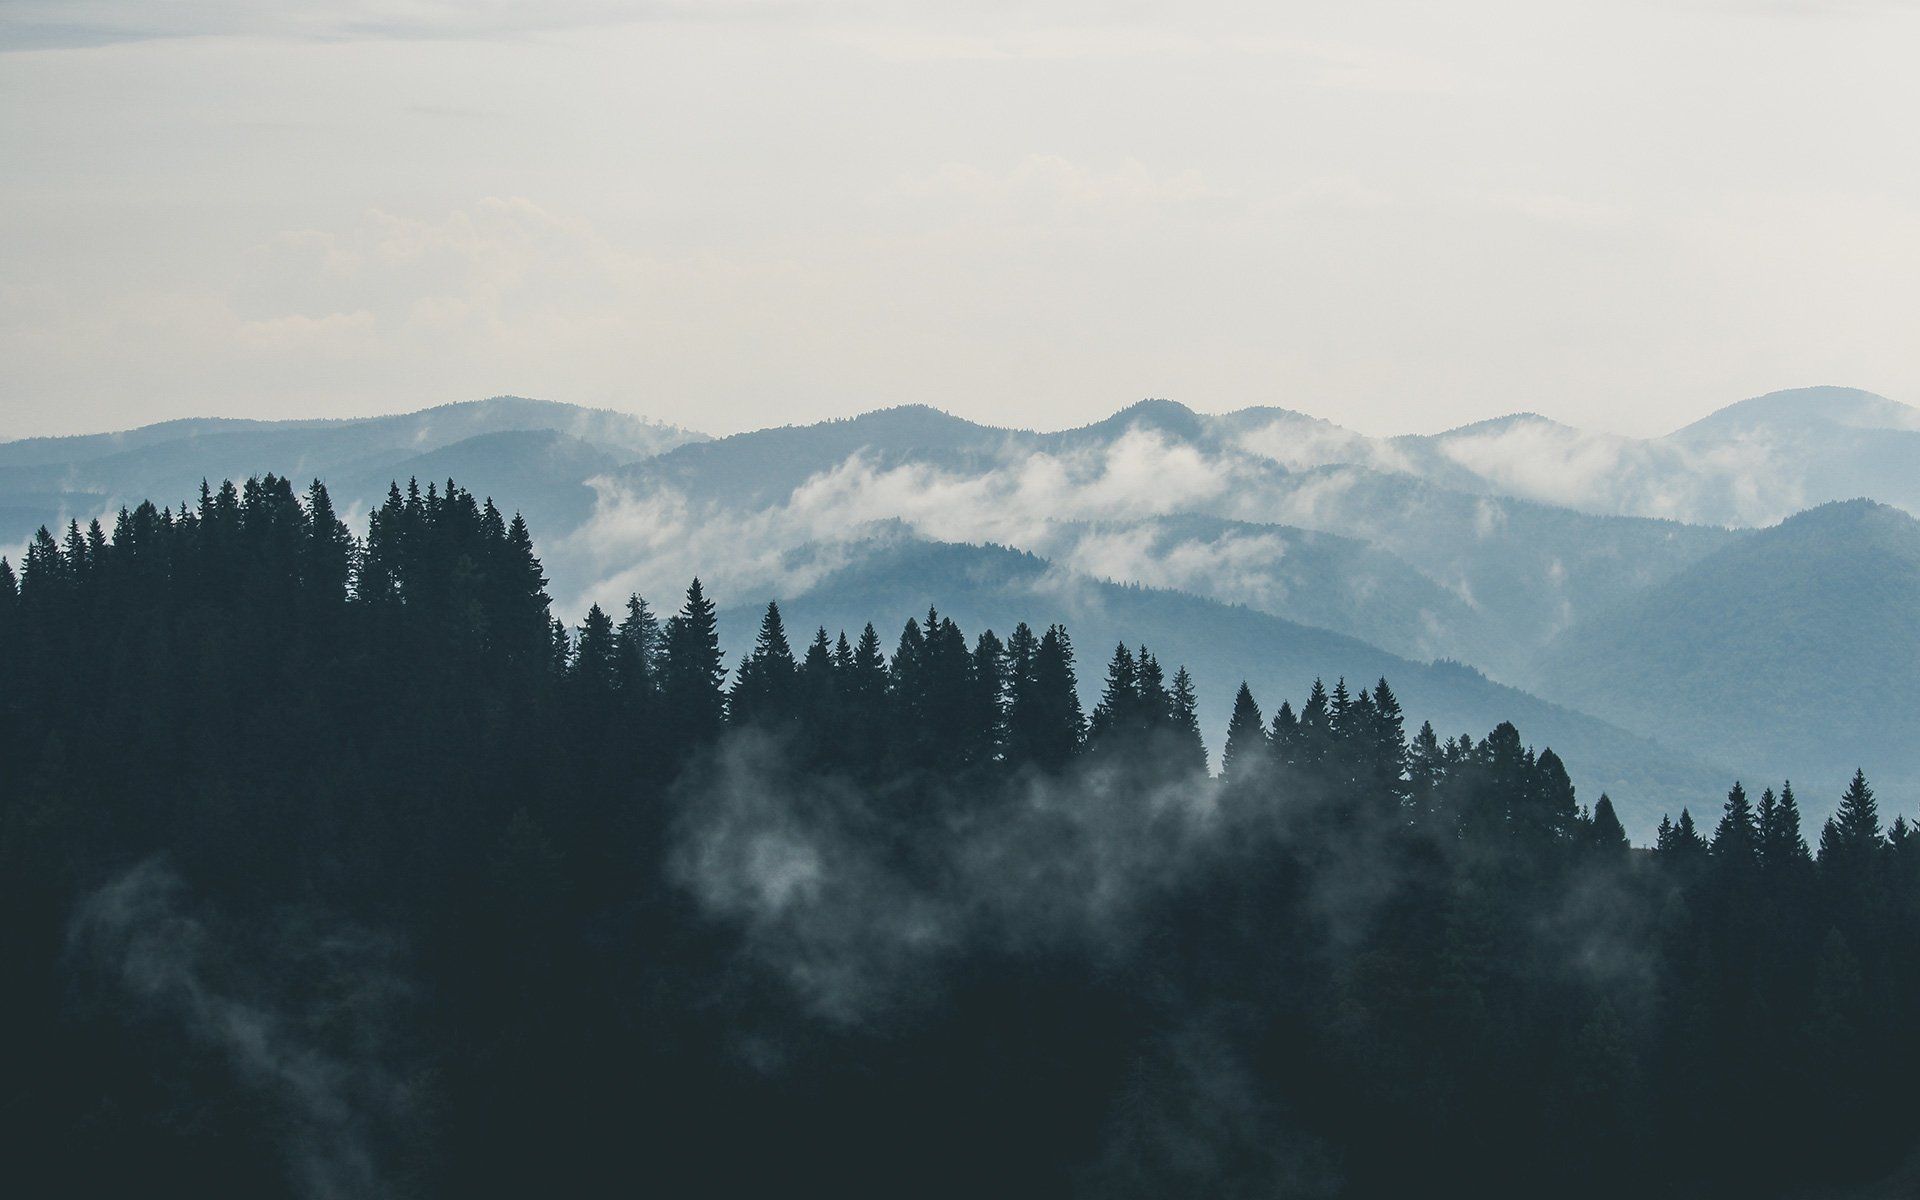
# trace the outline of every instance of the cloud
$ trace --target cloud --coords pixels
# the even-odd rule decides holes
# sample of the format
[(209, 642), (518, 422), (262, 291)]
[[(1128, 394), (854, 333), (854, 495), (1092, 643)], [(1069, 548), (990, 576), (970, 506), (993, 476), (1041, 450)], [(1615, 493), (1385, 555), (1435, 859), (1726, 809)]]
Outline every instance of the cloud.
[[(408, 1113), (407, 1093), (382, 1059), (380, 1037), (400, 988), (384, 961), (393, 951), (378, 940), (349, 930), (287, 929), (282, 953), (326, 963), (326, 977), (352, 981), (352, 995), (307, 997), (307, 1008), (289, 1009), (273, 999), (271, 988), (247, 989), (221, 969), (229, 955), (213, 924), (192, 910), (185, 881), (157, 860), (132, 868), (82, 900), (68, 931), (68, 957), (91, 985), (104, 987), (139, 1016), (156, 1016), (223, 1055), (234, 1074), (275, 1102), (283, 1115), (283, 1149), (298, 1193), (316, 1200), (391, 1195), (390, 1183), (372, 1146), (380, 1126), (402, 1122)], [(325, 1027), (348, 1032), (350, 1045), (331, 1045), (320, 1033)], [(293, 979), (311, 977), (282, 961), (276, 974)]]
[(934, 992), (942, 970), (963, 946), (987, 943), (1013, 950), (1122, 945), (1132, 917), (1207, 851), (1219, 818), (1216, 780), (1143, 787), (1137, 771), (1082, 761), (1070, 774), (1016, 780), (1011, 801), (984, 809), (965, 794), (914, 797), (913, 809), (945, 827), (925, 843), (939, 848), (941, 864), (926, 875), (886, 852), (876, 824), (895, 800), (791, 768), (781, 742), (755, 731), (732, 733), (692, 768), (677, 788), (679, 820), (669, 872), (710, 912), (740, 924), (748, 933), (748, 952), (776, 971), (815, 1015), (838, 1023), (855, 1024)]
[(575, 577), (595, 579), (585, 598), (608, 606), (635, 589), (647, 594), (674, 590), (695, 573), (718, 589), (736, 594), (771, 589), (795, 596), (852, 558), (854, 545), (896, 528), (933, 540), (1044, 548), (1057, 522), (1137, 520), (1205, 507), (1226, 496), (1234, 470), (1191, 446), (1171, 442), (1156, 432), (1135, 429), (1104, 446), (1065, 453), (1020, 453), (978, 472), (951, 471), (922, 463), (885, 465), (859, 453), (807, 479), (782, 501), (757, 512), (693, 501), (673, 487), (606, 477), (592, 481), (598, 499), (591, 519), (552, 547), (557, 560), (577, 565)]

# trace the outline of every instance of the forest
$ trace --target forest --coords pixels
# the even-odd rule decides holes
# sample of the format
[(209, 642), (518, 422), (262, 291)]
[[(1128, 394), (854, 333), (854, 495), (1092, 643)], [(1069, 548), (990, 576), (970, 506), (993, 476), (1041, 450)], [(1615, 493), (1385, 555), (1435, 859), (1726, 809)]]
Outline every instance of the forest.
[[(8, 1194), (407, 1197), (662, 1195), (1393, 1197), (1441, 1191), (1484, 1196), (1794, 1197), (1910, 1194), (1920, 1067), (1920, 840), (1856, 772), (1831, 819), (1805, 832), (1791, 783), (1702, 797), (1634, 848), (1604, 795), (1582, 804), (1559, 757), (1507, 723), (1476, 736), (1409, 726), (1389, 682), (1312, 681), (1269, 712), (1242, 686), (1217, 774), (1209, 770), (1188, 673), (1141, 646), (1078, 648), (1062, 626), (968, 633), (931, 608), (884, 642), (878, 629), (788, 631), (771, 602), (747, 654), (728, 663), (701, 583), (658, 610), (640, 597), (569, 627), (556, 618), (528, 525), (453, 483), (395, 486), (356, 535), (323, 487), (267, 475), (37, 538), (0, 575), (0, 1172)], [(1082, 707), (1080, 676), (1103, 671), (1098, 702)]]

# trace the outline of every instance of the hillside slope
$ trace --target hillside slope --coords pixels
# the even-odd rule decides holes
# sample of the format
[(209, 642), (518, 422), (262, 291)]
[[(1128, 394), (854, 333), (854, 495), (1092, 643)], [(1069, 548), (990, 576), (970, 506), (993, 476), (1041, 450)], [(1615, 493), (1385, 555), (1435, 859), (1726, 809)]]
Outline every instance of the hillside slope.
[[(1269, 714), (1284, 698), (1300, 704), (1315, 677), (1358, 685), (1386, 676), (1403, 701), (1411, 729), (1430, 719), (1441, 736), (1483, 736), (1498, 722), (1509, 719), (1536, 748), (1550, 745), (1565, 759), (1586, 803), (1608, 791), (1635, 838), (1648, 838), (1662, 813), (1714, 805), (1732, 773), (1593, 718), (1498, 683), (1463, 665), (1414, 663), (1354, 639), (1239, 607), (1174, 592), (1093, 581), (1061, 571), (1037, 556), (1003, 548), (904, 541), (876, 542), (864, 555), (799, 596), (778, 596), (794, 640), (801, 645), (818, 625), (855, 636), (865, 622), (873, 620), (889, 653), (905, 619), (937, 605), (972, 637), (988, 627), (1003, 635), (1021, 620), (1039, 628), (1056, 621), (1069, 626), (1088, 703), (1096, 698), (1107, 658), (1119, 640), (1147, 644), (1170, 672), (1183, 663), (1196, 679), (1204, 735), (1217, 755), (1237, 685), (1246, 679)], [(750, 645), (763, 602), (757, 598), (723, 612), (723, 638), (734, 657)]]
[(1920, 521), (1887, 505), (1855, 501), (1825, 505), (1744, 537), (1605, 615), (1567, 631), (1544, 657), (1535, 680), (1538, 690), (1622, 725), (1698, 751), (1714, 747), (1729, 759), (1763, 768), (1769, 778), (1792, 776), (1823, 796), (1836, 791), (1857, 765), (1884, 789), (1907, 790), (1920, 783), (1920, 748), (1911, 731), (1920, 699)]

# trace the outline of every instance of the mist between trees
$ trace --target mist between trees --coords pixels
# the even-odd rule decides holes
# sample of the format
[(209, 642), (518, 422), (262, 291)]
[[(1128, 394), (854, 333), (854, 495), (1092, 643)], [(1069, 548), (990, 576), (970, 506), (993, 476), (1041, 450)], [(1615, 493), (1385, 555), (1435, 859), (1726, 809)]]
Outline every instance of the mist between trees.
[(1605, 796), (1582, 806), (1558, 757), (1504, 724), (1477, 740), (1408, 733), (1389, 683), (1321, 685), (1268, 715), (1241, 689), (1220, 776), (1208, 775), (1187, 675), (1140, 646), (1111, 651), (1099, 703), (1082, 712), (1077, 649), (1063, 627), (966, 634), (936, 611), (909, 618), (888, 653), (875, 627), (791, 638), (770, 604), (751, 651), (729, 672), (701, 585), (663, 620), (639, 596), (570, 630), (554, 620), (527, 526), (455, 486), (395, 489), (358, 538), (335, 515), (325, 489), (269, 476), (34, 543), (0, 574), (0, 1034), (10, 1191), (86, 1195), (154, 1187), (218, 1195), (393, 1196), (830, 1191), (847, 1195), (1398, 1196), (1446, 1182), (1482, 1195), (1809, 1195), (1905, 1186), (1920, 1038), (1904, 1015), (1920, 984), (1920, 846), (1903, 820), (1883, 830), (1872, 789), (1857, 775), (1810, 852), (1791, 787), (1702, 799), (1714, 829), (1683, 810), (1651, 849), (1631, 848)]

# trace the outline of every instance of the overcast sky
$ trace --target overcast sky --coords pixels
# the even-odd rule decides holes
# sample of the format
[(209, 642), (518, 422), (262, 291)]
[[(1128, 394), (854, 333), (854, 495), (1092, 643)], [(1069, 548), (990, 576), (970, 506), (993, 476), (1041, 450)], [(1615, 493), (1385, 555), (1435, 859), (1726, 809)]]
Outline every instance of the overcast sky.
[(1660, 433), (1732, 400), (1783, 386), (1841, 382), (1920, 402), (1920, 5), (1908, 0), (1541, 0), (904, 4), (786, 0), (447, 2), (439, 0), (0, 0), (0, 436), (103, 429), (181, 415), (356, 415), (508, 393), (614, 407), (719, 433), (918, 400), (992, 422), (1058, 428), (1154, 395), (1210, 410), (1278, 403), (1375, 433), (1431, 430), (1523, 408), (1626, 434)]

